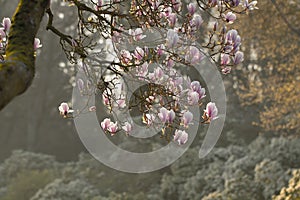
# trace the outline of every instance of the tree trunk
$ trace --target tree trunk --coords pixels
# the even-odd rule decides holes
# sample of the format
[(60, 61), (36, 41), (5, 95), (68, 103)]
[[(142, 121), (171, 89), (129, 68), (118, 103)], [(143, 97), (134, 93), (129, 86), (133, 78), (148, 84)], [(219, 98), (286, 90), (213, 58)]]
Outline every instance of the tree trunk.
[(5, 54), (5, 61), (0, 64), (0, 110), (4, 108), (14, 97), (21, 94), (27, 90), (31, 83), (33, 79), (35, 70), (35, 58), (34, 51), (33, 47), (34, 39), (38, 31), (41, 21), (46, 9), (50, 5), (50, 0), (20, 0), (18, 6), (12, 19), (12, 25), (9, 34), (8, 39), (8, 43)]

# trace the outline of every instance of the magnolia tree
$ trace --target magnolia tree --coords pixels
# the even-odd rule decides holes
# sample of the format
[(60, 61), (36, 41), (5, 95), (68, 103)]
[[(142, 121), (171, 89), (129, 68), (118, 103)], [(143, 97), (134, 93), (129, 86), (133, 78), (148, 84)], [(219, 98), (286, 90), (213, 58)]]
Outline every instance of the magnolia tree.
[[(52, 13), (49, 0), (39, 0), (33, 1), (25, 0), (20, 2), (12, 21), (8, 18), (4, 18), (0, 32), (0, 48), (1, 52), (0, 75), (0, 108), (2, 108), (16, 96), (24, 92), (29, 86), (33, 78), (35, 51), (41, 47), (40, 40), (35, 37), (42, 17), (46, 12), (48, 16), (47, 30), (51, 31), (59, 37), (62, 48), (70, 62), (78, 65), (78, 72), (83, 76), (75, 81), (78, 89), (82, 97), (89, 97), (96, 93), (101, 95), (108, 112), (114, 115), (114, 120), (108, 117), (99, 122), (104, 132), (114, 135), (119, 132), (124, 132), (128, 135), (132, 134), (134, 127), (133, 121), (129, 117), (118, 118), (120, 111), (136, 109), (141, 115), (141, 120), (146, 126), (160, 129), (163, 137), (169, 141), (172, 139), (180, 145), (187, 143), (189, 126), (193, 121), (208, 123), (218, 118), (218, 105), (211, 101), (206, 105), (201, 119), (195, 119), (190, 109), (195, 106), (201, 106), (206, 94), (205, 86), (201, 85), (198, 80), (193, 80), (182, 72), (199, 64), (205, 57), (218, 66), (220, 72), (224, 74), (230, 73), (232, 67), (239, 64), (243, 61), (243, 53), (240, 48), (241, 38), (237, 31), (232, 27), (239, 14), (245, 14), (256, 8), (257, 1), (223, 0), (199, 0), (186, 3), (179, 0), (134, 0), (130, 1), (122, 0), (65, 0), (60, 6), (69, 6), (77, 11), (76, 16), (78, 20), (76, 33), (71, 36), (60, 31), (52, 24), (55, 17)], [(71, 110), (68, 103), (64, 102), (59, 106), (60, 114), (66, 118), (79, 116), (87, 112), (96, 112), (96, 106), (88, 103), (83, 108)], [(146, 85), (135, 91), (129, 92), (132, 83), (142, 83)], [(208, 16), (205, 22), (203, 16)]]

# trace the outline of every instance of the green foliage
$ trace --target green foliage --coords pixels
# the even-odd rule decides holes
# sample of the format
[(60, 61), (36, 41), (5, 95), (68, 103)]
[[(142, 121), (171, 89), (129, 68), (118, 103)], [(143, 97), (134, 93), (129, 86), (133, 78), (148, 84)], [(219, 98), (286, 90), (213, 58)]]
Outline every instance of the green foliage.
[(49, 170), (44, 170), (40, 171), (36, 170), (25, 170), (20, 172), (19, 172), (16, 177), (11, 180), (7, 187), (7, 191), (5, 196), (4, 196), (3, 200), (27, 200), (31, 198), (40, 188), (42, 188), (52, 181), (57, 177), (57, 173), (53, 171)]

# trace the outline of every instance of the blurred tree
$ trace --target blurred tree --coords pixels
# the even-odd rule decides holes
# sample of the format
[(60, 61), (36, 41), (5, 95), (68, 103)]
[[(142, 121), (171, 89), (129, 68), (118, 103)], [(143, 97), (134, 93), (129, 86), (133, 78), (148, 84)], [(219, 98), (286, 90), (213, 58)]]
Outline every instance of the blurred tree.
[(299, 133), (300, 127), (300, 69), (299, 65), (300, 61), (300, 52), (299, 48), (300, 42), (300, 4), (294, 1), (279, 0), (259, 1), (259, 11), (255, 15), (249, 14), (251, 16), (241, 18), (238, 26), (241, 33), (244, 37), (243, 44), (245, 48), (245, 59), (244, 64), (245, 68), (237, 70), (236, 74), (238, 78), (238, 93), (243, 105), (250, 106), (254, 109), (253, 105), (258, 105), (259, 116), (254, 120), (256, 125), (262, 127), (265, 131), (277, 134), (292, 134)]

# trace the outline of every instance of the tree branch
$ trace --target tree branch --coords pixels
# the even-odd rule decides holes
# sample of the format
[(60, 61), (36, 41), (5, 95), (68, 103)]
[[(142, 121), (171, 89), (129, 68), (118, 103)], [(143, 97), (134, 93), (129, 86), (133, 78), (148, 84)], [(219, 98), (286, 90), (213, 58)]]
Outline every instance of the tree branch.
[(8, 40), (8, 44), (6, 50), (5, 61), (0, 64), (0, 110), (4, 108), (14, 97), (19, 95), (25, 92), (30, 85), (33, 79), (35, 70), (35, 59), (33, 45), (34, 39), (37, 33), (43, 16), (47, 7), (49, 8), (50, 0), (20, 0), (12, 20), (12, 25), (9, 33)]

